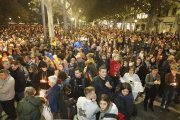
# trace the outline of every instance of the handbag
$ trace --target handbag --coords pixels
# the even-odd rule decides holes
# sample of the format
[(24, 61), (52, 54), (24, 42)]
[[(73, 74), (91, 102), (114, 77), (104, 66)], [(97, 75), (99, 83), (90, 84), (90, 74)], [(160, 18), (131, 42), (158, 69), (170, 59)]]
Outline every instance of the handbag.
[(50, 108), (49, 104), (47, 103), (48, 104), (44, 104), (43, 107), (42, 114), (45, 119), (46, 120), (53, 120), (53, 115)]

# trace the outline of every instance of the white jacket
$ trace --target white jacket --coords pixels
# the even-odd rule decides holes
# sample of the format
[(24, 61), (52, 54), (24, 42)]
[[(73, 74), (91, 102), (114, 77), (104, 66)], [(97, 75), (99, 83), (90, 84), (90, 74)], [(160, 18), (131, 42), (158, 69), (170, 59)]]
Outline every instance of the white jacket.
[(99, 112), (99, 108), (97, 104), (97, 102), (94, 102), (90, 100), (85, 97), (79, 97), (77, 103), (77, 116), (78, 120), (96, 120), (96, 113)]

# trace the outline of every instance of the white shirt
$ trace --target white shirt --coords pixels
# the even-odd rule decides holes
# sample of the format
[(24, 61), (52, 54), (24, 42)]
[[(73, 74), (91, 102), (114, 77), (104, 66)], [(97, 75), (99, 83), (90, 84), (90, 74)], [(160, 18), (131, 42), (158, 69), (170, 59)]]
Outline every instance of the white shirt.
[(0, 80), (0, 101), (5, 101), (12, 100), (14, 98), (15, 94), (15, 88), (14, 90), (15, 85), (15, 81), (13, 77), (9, 75), (7, 79), (8, 80)]
[(77, 103), (77, 116), (79, 120), (96, 120), (96, 113), (99, 112), (99, 108), (96, 101), (94, 101), (90, 100), (85, 97), (79, 97)]

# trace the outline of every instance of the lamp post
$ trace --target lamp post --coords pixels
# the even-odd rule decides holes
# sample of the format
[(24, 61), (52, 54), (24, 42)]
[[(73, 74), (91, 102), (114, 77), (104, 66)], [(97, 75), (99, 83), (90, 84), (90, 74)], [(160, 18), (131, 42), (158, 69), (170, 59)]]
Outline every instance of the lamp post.
[(44, 39), (44, 43), (48, 42), (47, 41), (47, 35), (46, 30), (46, 26), (45, 13), (44, 4), (44, 0), (41, 0), (41, 9), (42, 15), (43, 29)]

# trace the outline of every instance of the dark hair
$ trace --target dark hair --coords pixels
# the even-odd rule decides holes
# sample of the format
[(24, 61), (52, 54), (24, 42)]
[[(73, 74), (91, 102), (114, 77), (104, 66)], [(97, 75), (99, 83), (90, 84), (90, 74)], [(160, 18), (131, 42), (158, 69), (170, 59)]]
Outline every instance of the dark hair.
[(66, 78), (67, 80), (67, 74), (63, 71), (59, 71), (58, 75), (58, 79), (60, 79), (64, 81)]
[(66, 84), (66, 86), (65, 84), (62, 90), (62, 92), (66, 94), (67, 93), (71, 92), (72, 90), (72, 86), (70, 84)]
[(109, 105), (111, 101), (110, 100), (109, 96), (106, 94), (101, 94), (100, 99), (99, 97), (99, 102), (102, 101), (106, 101), (108, 104)]
[(20, 63), (19, 61), (14, 61), (10, 64), (17, 65), (21, 64)]
[(73, 70), (76, 71), (82, 72), (82, 69), (78, 67), (77, 67)]
[(105, 112), (109, 107), (111, 103), (111, 101), (108, 95), (106, 94), (101, 94), (100, 98), (99, 99), (99, 106), (101, 101), (106, 101), (107, 103), (107, 109), (106, 107)]
[(156, 65), (152, 65), (154, 66), (151, 66), (151, 70), (158, 69)]
[(46, 62), (42, 61), (44, 62), (41, 62), (39, 66), (40, 68), (44, 68), (48, 66), (47, 65)]
[(130, 84), (128, 83), (122, 83), (122, 84), (117, 86), (115, 92), (118, 93), (125, 89), (128, 89), (130, 94), (131, 91), (132, 93), (132, 89)]
[(99, 71), (103, 69), (107, 69), (105, 64), (104, 64), (99, 67)]

